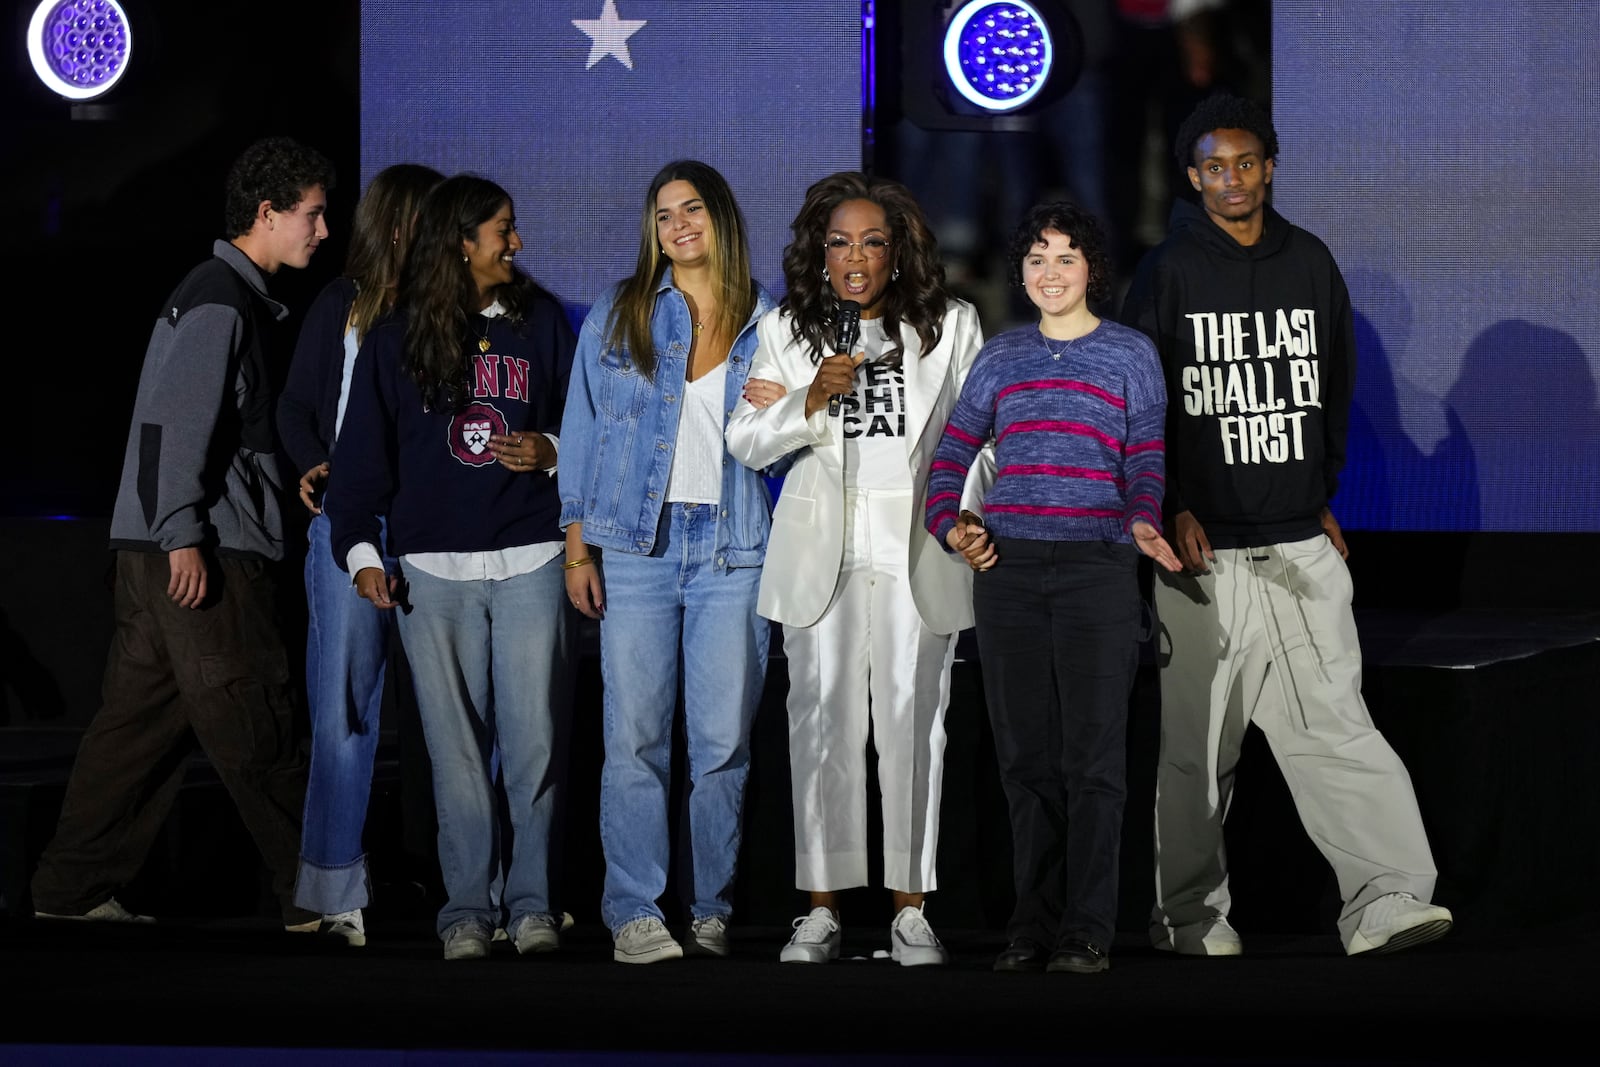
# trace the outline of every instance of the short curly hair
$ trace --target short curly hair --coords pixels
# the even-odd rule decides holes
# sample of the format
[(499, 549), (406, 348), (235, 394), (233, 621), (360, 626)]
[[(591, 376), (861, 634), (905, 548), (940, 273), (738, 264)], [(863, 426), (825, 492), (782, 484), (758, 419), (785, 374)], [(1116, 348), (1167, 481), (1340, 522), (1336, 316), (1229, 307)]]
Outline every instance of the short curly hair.
[(1262, 144), (1265, 159), (1275, 161), (1279, 150), (1278, 136), (1266, 111), (1253, 101), (1223, 92), (1213, 94), (1202, 101), (1181, 125), (1174, 139), (1173, 151), (1181, 173), (1195, 165), (1194, 152), (1197, 144), (1206, 134), (1219, 129), (1240, 129), (1255, 135)]
[(298, 205), (307, 189), (320, 185), (326, 193), (335, 186), (335, 167), (322, 154), (288, 137), (269, 137), (256, 142), (244, 150), (233, 163), (227, 175), (225, 205), (225, 232), (228, 240), (250, 233), (260, 203), (267, 200), (275, 211), (290, 212)]
[(1022, 286), (1022, 263), (1035, 246), (1043, 241), (1045, 231), (1055, 231), (1068, 237), (1072, 246), (1084, 256), (1089, 269), (1087, 296), (1090, 303), (1101, 304), (1110, 297), (1111, 266), (1102, 227), (1094, 216), (1077, 205), (1066, 200), (1036, 204), (1028, 211), (1012, 233), (1007, 246), (1007, 263), (1012, 284)]

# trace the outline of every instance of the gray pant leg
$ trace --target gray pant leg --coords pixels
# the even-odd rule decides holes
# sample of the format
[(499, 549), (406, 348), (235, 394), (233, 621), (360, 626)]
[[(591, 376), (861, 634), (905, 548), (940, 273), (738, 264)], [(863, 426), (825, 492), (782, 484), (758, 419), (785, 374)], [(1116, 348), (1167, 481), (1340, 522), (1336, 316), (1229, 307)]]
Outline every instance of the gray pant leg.
[(1265, 732), (1309, 837), (1333, 868), (1344, 904), (1338, 923), (1341, 938), (1347, 945), (1358, 924), (1361, 910), (1379, 896), (1402, 891), (1430, 901), (1437, 874), (1409, 775), (1399, 757), (1375, 727), (1361, 694), (1361, 655), (1351, 606), (1353, 589), (1347, 566), (1325, 537), (1250, 551), (1268, 559), (1253, 563), (1262, 594), (1270, 637), (1279, 647), (1274, 666), (1279, 675), (1264, 686), (1253, 720)]
[(1158, 942), (1165, 940), (1165, 929), (1227, 915), (1230, 906), (1223, 824), (1230, 802), (1240, 748), (1259, 686), (1246, 683), (1246, 679), (1260, 679), (1260, 667), (1245, 671), (1244, 654), (1252, 649), (1245, 632), (1252, 614), (1241, 608), (1230, 553), (1220, 552), (1210, 574), (1194, 576), (1159, 573), (1154, 590), (1160, 633), (1161, 732), (1155, 819), (1156, 893), (1151, 935)]

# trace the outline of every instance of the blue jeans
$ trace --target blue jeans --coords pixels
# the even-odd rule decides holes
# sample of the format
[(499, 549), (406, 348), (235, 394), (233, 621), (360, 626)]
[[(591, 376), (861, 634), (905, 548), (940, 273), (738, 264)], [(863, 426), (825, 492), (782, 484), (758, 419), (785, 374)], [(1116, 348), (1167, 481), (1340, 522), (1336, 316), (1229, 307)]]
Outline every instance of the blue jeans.
[(771, 623), (755, 614), (760, 568), (718, 569), (715, 551), (716, 505), (674, 503), (665, 505), (653, 552), (648, 557), (609, 550), (603, 558), (606, 613), (601, 628), (605, 761), (601, 779), (600, 822), (606, 868), (601, 917), (612, 932), (640, 917), (665, 918), (656, 901), (665, 891), (670, 860), (668, 805), (673, 722), (682, 680), (689, 782), (688, 827), (679, 832), (680, 844), (688, 849), (679, 866), (693, 881), (680, 891), (695, 918), (730, 914), (750, 753), (749, 736), (765, 677)]
[[(397, 621), (409, 661), (432, 770), (438, 823), (438, 854), (447, 900), (435, 923), (439, 934), (464, 921), (512, 930), (527, 916), (556, 914), (549, 874), (558, 831), (571, 712), (575, 636), (559, 557), (532, 572), (501, 580), (454, 581), (438, 578), (400, 561), (406, 584)], [(509, 828), (501, 826), (500, 806), (508, 813)], [(500, 757), (497, 783), (494, 758), (497, 744)]]
[(304, 576), (308, 610), (306, 679), (313, 738), (294, 901), (298, 906), (327, 915), (364, 907), (370, 898), (370, 882), (362, 840), (377, 747), (391, 614), (377, 609), (356, 594), (349, 577), (335, 562), (330, 550), (329, 521), (324, 514), (311, 519)]

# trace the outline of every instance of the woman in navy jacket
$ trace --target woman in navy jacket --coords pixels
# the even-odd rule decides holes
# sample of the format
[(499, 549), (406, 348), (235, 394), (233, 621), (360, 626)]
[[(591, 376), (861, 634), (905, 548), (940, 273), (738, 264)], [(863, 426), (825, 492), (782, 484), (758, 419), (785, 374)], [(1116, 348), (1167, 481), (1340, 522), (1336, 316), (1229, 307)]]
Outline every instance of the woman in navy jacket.
[(343, 421), (357, 351), (369, 328), (393, 307), (398, 280), (421, 199), (445, 175), (420, 164), (402, 163), (385, 168), (372, 179), (356, 209), (345, 270), (315, 299), (303, 323), (277, 413), (283, 447), (300, 472), (300, 498), (311, 514), (304, 571), (308, 613), (306, 682), (313, 737), (295, 899), (298, 906), (323, 914), (320, 930), (358, 946), (366, 943), (362, 907), (369, 903), (370, 881), (362, 839), (375, 759), (392, 615), (372, 610), (351, 595), (349, 578), (337, 567), (330, 549), (329, 521), (318, 501), (330, 469), (330, 456)]

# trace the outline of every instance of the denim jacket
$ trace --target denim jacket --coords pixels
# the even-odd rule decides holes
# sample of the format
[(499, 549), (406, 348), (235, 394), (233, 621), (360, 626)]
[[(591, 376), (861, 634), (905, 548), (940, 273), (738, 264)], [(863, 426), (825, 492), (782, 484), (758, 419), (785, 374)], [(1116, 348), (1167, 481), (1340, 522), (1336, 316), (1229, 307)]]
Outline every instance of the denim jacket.
[[(581, 329), (561, 426), (558, 477), (561, 500), (560, 527), (582, 522), (584, 543), (606, 549), (646, 555), (652, 550), (674, 456), (693, 328), (686, 298), (671, 284), (669, 272), (659, 284), (651, 322), (657, 362), (653, 378), (643, 376), (625, 348), (610, 346), (605, 334), (618, 287), (609, 290), (590, 310)], [(769, 531), (772, 497), (763, 476), (724, 454), (716, 541), (716, 569), (762, 566)], [(755, 324), (775, 303), (759, 285), (755, 307), (734, 341), (727, 360), (723, 427), (741, 396), (757, 343)]]

